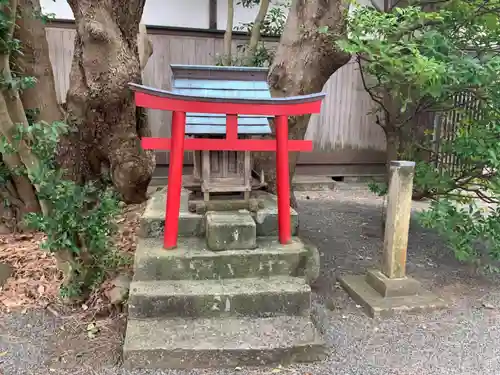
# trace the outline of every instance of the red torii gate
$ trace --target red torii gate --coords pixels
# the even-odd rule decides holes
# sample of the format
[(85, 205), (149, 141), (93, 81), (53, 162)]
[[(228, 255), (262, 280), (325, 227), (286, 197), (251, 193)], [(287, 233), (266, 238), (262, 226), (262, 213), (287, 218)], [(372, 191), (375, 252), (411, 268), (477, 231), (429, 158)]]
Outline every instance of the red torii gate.
[[(288, 116), (298, 116), (308, 114), (319, 113), (324, 93), (283, 98), (258, 99), (252, 98), (222, 98), (206, 97), (178, 94), (168, 91), (150, 88), (130, 82), (129, 87), (135, 92), (135, 101), (137, 106), (153, 109), (173, 111), (172, 120), (171, 139), (147, 137), (141, 140), (143, 149), (156, 150), (170, 150), (170, 162), (168, 178), (164, 240), (164, 248), (171, 249), (177, 247), (178, 227), (182, 181), (183, 156), (185, 150), (250, 151), (276, 151), (276, 156), (279, 243), (286, 244), (291, 243), (290, 198), (289, 152), (310, 152), (314, 148), (311, 140), (288, 140)], [(185, 138), (186, 112), (199, 113), (226, 114), (226, 139), (213, 139)], [(249, 115), (275, 116), (276, 140), (262, 139), (238, 139), (238, 114)]]

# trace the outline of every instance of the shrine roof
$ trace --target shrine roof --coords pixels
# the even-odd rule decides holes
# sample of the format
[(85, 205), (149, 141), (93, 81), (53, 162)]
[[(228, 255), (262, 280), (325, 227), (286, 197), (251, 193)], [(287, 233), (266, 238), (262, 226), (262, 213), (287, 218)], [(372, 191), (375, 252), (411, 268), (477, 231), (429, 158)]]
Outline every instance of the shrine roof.
[[(270, 99), (271, 95), (267, 83), (267, 68), (243, 67), (203, 66), (191, 65), (171, 65), (173, 76), (173, 84), (172, 91), (179, 94), (201, 96), (213, 98), (239, 98)], [(226, 116), (222, 114), (196, 113), (186, 113), (186, 135), (222, 135), (226, 133)], [(265, 116), (247, 115), (238, 115), (238, 134), (253, 135), (259, 135), (270, 134), (269, 118)]]

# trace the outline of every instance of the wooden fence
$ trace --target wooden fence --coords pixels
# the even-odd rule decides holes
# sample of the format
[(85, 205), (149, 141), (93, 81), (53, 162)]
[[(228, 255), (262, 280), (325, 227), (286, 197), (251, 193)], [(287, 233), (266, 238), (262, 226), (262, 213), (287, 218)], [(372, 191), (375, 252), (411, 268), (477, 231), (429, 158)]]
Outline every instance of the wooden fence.
[(435, 154), (434, 162), (437, 168), (453, 175), (457, 174), (463, 171), (466, 167), (449, 149), (448, 145), (452, 143), (457, 137), (460, 127), (464, 126), (467, 119), (474, 120), (479, 120), (481, 117), (480, 103), (469, 93), (463, 93), (454, 97), (453, 102), (453, 110), (435, 116), (434, 121), (434, 137), (433, 141)]
[[(385, 158), (385, 135), (368, 113), (371, 109), (371, 100), (363, 89), (356, 63), (350, 63), (336, 72), (326, 84), (324, 90), (327, 94), (321, 113), (311, 118), (306, 137), (314, 142), (314, 153), (301, 155), (299, 162), (303, 164), (323, 166), (320, 173), (325, 174), (349, 174), (349, 166), (358, 166), (358, 171), (351, 174), (363, 174), (363, 168), (383, 163)], [(154, 51), (143, 73), (143, 80), (146, 85), (163, 89), (171, 89), (171, 73), (168, 64), (190, 64), (205, 65), (214, 64), (223, 49), (223, 39), (220, 33), (163, 30), (149, 28), (148, 33), (152, 42)], [(49, 43), (50, 55), (55, 74), (57, 97), (63, 103), (69, 86), (69, 75), (73, 54), (74, 24), (52, 24), (47, 29), (47, 38)], [(170, 112), (150, 110), (149, 115), (150, 124), (154, 136), (168, 136), (170, 132)], [(168, 164), (168, 153), (160, 153), (157, 157), (157, 164)], [(245, 37), (236, 35), (234, 42), (235, 47), (245, 42)], [(332, 166), (337, 166), (336, 172)]]

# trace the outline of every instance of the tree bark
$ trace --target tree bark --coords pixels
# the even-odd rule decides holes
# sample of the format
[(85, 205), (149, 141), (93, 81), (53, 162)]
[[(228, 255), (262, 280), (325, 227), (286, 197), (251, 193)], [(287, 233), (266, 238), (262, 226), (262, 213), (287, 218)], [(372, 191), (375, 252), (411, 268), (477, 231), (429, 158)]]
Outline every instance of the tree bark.
[(247, 57), (247, 64), (249, 64), (253, 55), (255, 54), (261, 34), (261, 27), (269, 8), (270, 2), (269, 0), (261, 0), (260, 3), (259, 10), (256, 16), (251, 32), (250, 40), (248, 46), (246, 57)]
[(18, 13), (17, 26), (14, 33), (14, 37), (20, 41), (21, 47), (21, 53), (16, 53), (11, 60), (11, 64), (14, 70), (24, 77), (29, 76), (36, 78), (36, 86), (25, 90), (20, 93), (21, 100), (25, 111), (28, 110), (35, 114), (33, 121), (43, 121), (50, 123), (64, 120), (64, 115), (62, 109), (57, 101), (54, 77), (49, 55), (49, 49), (45, 31), (45, 26), (41, 16), (41, 8), (39, 0), (18, 0)]
[[(4, 84), (1, 89), (0, 102), (0, 131), (7, 139), (11, 140), (17, 126), (21, 125), (27, 127), (28, 123), (18, 91), (12, 86)], [(39, 167), (39, 161), (31, 151), (30, 146), (23, 140), (19, 140), (16, 154), (7, 155), (7, 163), (11, 163), (14, 165), (19, 165), (19, 160), (29, 172), (36, 171)], [(17, 8), (17, 0), (10, 0), (8, 4), (4, 4), (3, 12), (12, 20), (3, 37), (7, 41), (11, 41), (14, 33)], [(13, 78), (10, 67), (10, 50), (6, 48), (0, 51), (0, 71), (2, 75), (2, 81), (7, 83), (12, 82)], [(31, 194), (29, 189), (24, 188), (17, 193), (26, 192), (26, 196), (22, 197), (24, 202), (34, 209), (37, 209), (36, 201)], [(43, 202), (39, 202), (42, 211), (46, 213), (48, 209)], [(38, 186), (34, 185), (34, 189), (38, 190)], [(15, 159), (17, 155), (20, 159)]]
[(232, 35), (234, 15), (234, 0), (227, 0), (228, 8), (227, 21), (226, 30), (224, 36), (224, 54), (223, 59), (224, 65), (228, 66), (232, 65)]
[[(345, 34), (346, 28), (346, 8), (341, 0), (293, 0), (281, 40), (268, 76), (268, 82), (273, 97), (285, 97), (299, 95), (305, 95), (321, 91), (331, 75), (349, 61), (350, 55), (343, 52), (336, 46), (332, 37), (339, 38)], [(270, 192), (276, 193), (276, 178), (275, 153), (262, 153), (256, 156), (256, 170), (264, 170)], [(289, 118), (289, 139), (304, 139), (310, 116), (302, 116)], [(290, 178), (293, 178), (298, 157), (298, 153), (290, 153)], [(321, 32), (321, 27), (328, 27), (330, 34)], [(292, 206), (297, 205), (292, 195)]]
[[(10, 203), (10, 207), (4, 206), (2, 210), (2, 225), (9, 221), (8, 229), (17, 230), (24, 214), (28, 212), (38, 212), (46, 207), (39, 202), (36, 195), (35, 187), (26, 175), (18, 175), (18, 169), (26, 169), (31, 172), (38, 167), (39, 163), (24, 140), (20, 140), (17, 152), (5, 152), (0, 159), (7, 169), (13, 172), (10, 179), (4, 183), (0, 191), (0, 196)], [(13, 86), (5, 85), (1, 86), (0, 99), (0, 132), (10, 141), (18, 123), (24, 126), (28, 125), (24, 110), (17, 90)], [(10, 41), (14, 33), (18, 1), (12, 0), (7, 4), (3, 5), (2, 12), (9, 17), (11, 22), (3, 37), (5, 41)], [(13, 78), (10, 67), (10, 51), (3, 48), (0, 52), (0, 69), (3, 82), (11, 82)]]
[(146, 26), (143, 24), (139, 24), (139, 31), (137, 39), (140, 65), (140, 69), (142, 72), (153, 52), (153, 46), (151, 40), (148, 38)]
[(128, 87), (128, 82), (141, 83), (141, 73), (138, 46), (139, 23), (141, 19), (145, 0), (112, 0), (105, 2), (99, 2), (88, 0), (69, 0), (77, 26), (74, 57), (70, 74), (70, 86), (67, 96), (68, 123), (74, 127), (71, 134), (62, 140), (58, 157), (61, 166), (68, 171), (68, 177), (80, 183), (87, 181), (100, 179), (102, 171), (109, 170), (111, 179), (116, 189), (127, 203), (138, 203), (147, 200), (147, 189), (154, 167), (154, 159), (152, 151), (143, 151), (140, 145), (140, 136), (138, 132), (138, 120), (133, 94)]

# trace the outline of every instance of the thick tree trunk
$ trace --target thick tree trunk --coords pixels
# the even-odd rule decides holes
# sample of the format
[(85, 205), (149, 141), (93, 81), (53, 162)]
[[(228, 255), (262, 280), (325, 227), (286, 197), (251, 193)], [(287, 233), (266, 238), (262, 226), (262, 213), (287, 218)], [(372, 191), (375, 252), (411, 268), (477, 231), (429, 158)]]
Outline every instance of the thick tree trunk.
[[(292, 4), (282, 36), (272, 65), (269, 72), (268, 81), (273, 97), (284, 97), (309, 94), (321, 91), (331, 75), (349, 61), (350, 56), (337, 48), (331, 34), (340, 37), (345, 34), (346, 24), (345, 15), (346, 9), (342, 0), (294, 0)], [(268, 189), (272, 192), (276, 192), (276, 178), (275, 153), (261, 153), (256, 159), (256, 170), (264, 170), (268, 184)], [(303, 139), (306, 133), (310, 116), (290, 117), (289, 124), (289, 139)], [(298, 154), (293, 152), (290, 156), (290, 177), (293, 178)], [(320, 31), (321, 27), (329, 27), (330, 36)], [(295, 205), (293, 194), (291, 204)]]
[(105, 2), (97, 2), (89, 0), (68, 0), (73, 11), (77, 27), (74, 56), (70, 76), (70, 87), (66, 99), (69, 122), (76, 130), (61, 142), (59, 160), (62, 166), (69, 171), (69, 177), (79, 182), (99, 179), (103, 170), (109, 169), (111, 178), (116, 189), (127, 203), (138, 203), (147, 199), (146, 193), (154, 167), (153, 152), (141, 150), (137, 114), (132, 92), (128, 87), (128, 82), (141, 83), (141, 75), (138, 46), (139, 23), (141, 19), (145, 0), (113, 0)]
[(261, 34), (261, 27), (269, 8), (270, 2), (269, 0), (261, 0), (260, 3), (259, 10), (256, 16), (251, 32), (250, 40), (248, 46), (246, 57), (247, 59), (247, 64), (250, 64), (252, 56), (255, 54)]
[(22, 103), (25, 111), (35, 112), (34, 121), (43, 121), (50, 123), (64, 120), (63, 112), (57, 101), (56, 91), (52, 66), (50, 60), (48, 43), (46, 38), (44, 21), (41, 18), (41, 9), (39, 0), (18, 0), (18, 12), (17, 27), (14, 33), (14, 37), (20, 41), (21, 47), (20, 53), (15, 54), (11, 60), (14, 71), (18, 72), (23, 76), (28, 76), (36, 78), (36, 86), (32, 88), (27, 89), (20, 93)]
[(224, 36), (224, 52), (223, 61), (226, 66), (232, 65), (232, 32), (233, 28), (234, 10), (234, 0), (227, 0), (228, 12), (227, 17), (227, 21), (226, 30)]

